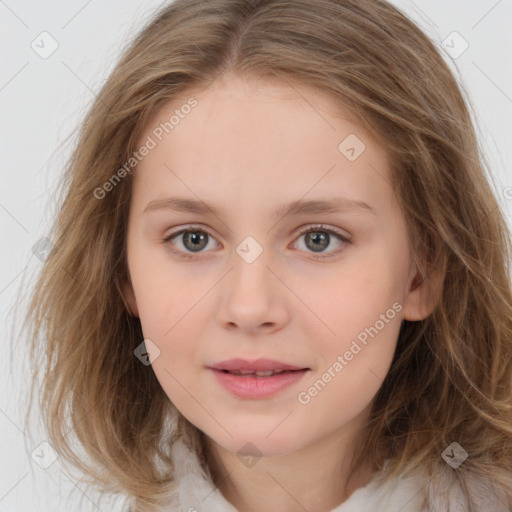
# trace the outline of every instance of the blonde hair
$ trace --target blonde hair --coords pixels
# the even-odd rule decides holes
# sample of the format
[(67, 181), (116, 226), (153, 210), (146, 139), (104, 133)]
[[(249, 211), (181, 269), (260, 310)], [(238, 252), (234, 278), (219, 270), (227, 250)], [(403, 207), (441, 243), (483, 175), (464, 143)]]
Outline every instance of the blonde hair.
[[(452, 475), (464, 485), (464, 474), (472, 473), (494, 481), (512, 503), (512, 296), (509, 269), (511, 258), (510, 232), (485, 174), (485, 164), (460, 86), (437, 49), (419, 28), (391, 4), (381, 0), (177, 0), (158, 12), (127, 48), (88, 112), (62, 180), (63, 200), (51, 236), (55, 244), (36, 283), (26, 318), (30, 333), (34, 386), (41, 374), (42, 412), (52, 446), (105, 490), (132, 497), (137, 507), (157, 507), (174, 485), (170, 449), (175, 439), (186, 432), (201, 457), (201, 433), (181, 415), (165, 395), (150, 366), (143, 366), (133, 351), (144, 340), (139, 320), (129, 313), (122, 286), (128, 279), (125, 243), (132, 177), (130, 172), (101, 200), (93, 192), (107, 182), (131, 156), (150, 116), (164, 104), (227, 73), (308, 86), (327, 93), (351, 112), (382, 142), (392, 158), (392, 183), (407, 223), (411, 246), (417, 261), (426, 262), (425, 268), (442, 273), (442, 288), (434, 310), (424, 321), (403, 322), (392, 367), (376, 397), (370, 421), (360, 436), (359, 461), (371, 460), (390, 478), (414, 467), (425, 467), (434, 479), (444, 449), (456, 440), (470, 455)], [(90, 460), (82, 460), (67, 437), (66, 420)], [(384, 467), (381, 448), (392, 462)], [(421, 275), (429, 283), (427, 269)]]

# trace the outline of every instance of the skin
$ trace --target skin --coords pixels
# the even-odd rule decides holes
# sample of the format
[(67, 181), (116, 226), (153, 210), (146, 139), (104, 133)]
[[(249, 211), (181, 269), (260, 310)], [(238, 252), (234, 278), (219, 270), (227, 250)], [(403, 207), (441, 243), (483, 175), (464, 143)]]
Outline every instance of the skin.
[[(126, 284), (125, 295), (132, 314), (140, 318), (143, 332), (161, 351), (152, 365), (160, 384), (179, 411), (206, 435), (209, 466), (223, 495), (241, 512), (273, 510), (292, 512), (300, 505), (307, 510), (328, 511), (346, 500), (355, 489), (369, 482), (376, 469), (365, 465), (347, 482), (350, 459), (354, 453), (353, 438), (367, 420), (375, 396), (389, 370), (402, 320), (421, 320), (431, 313), (432, 303), (413, 261), (405, 221), (390, 183), (390, 161), (384, 147), (326, 95), (314, 90), (226, 75), (205, 89), (190, 90), (188, 95), (165, 105), (152, 117), (140, 139), (141, 146), (154, 129), (193, 95), (199, 103), (140, 163), (134, 176), (128, 231), (128, 263), (131, 282)], [(311, 369), (300, 382), (267, 399), (240, 399), (221, 387), (207, 366), (234, 357), (253, 359), (264, 357)], [(402, 310), (307, 404), (298, 403), (297, 394), (308, 389), (349, 348), (353, 340), (398, 301)], [(368, 203), (376, 212), (361, 210), (297, 215), (275, 221), (271, 215), (278, 206), (299, 199), (322, 199), (338, 195)], [(220, 216), (161, 210), (142, 213), (150, 201), (180, 195), (219, 207)], [(328, 245), (321, 252), (301, 231), (321, 222), (349, 239), (345, 243), (332, 234)], [(206, 247), (197, 253), (181, 234), (166, 243), (164, 237), (195, 224), (208, 233)], [(349, 134), (355, 134), (367, 147), (352, 163), (337, 148)], [(252, 236), (264, 250), (254, 262), (248, 264), (235, 250), (247, 236)], [(261, 456), (253, 466), (237, 455), (252, 454), (251, 449), (240, 450), (250, 441)], [(193, 256), (191, 260), (181, 259), (169, 249)]]

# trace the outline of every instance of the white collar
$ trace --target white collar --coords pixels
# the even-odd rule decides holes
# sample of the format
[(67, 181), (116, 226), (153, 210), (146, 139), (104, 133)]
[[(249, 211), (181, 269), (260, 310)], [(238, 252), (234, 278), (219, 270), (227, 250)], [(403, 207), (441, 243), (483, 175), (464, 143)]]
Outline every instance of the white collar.
[[(426, 471), (417, 469), (406, 476), (402, 475), (391, 481), (383, 481), (379, 473), (366, 485), (354, 491), (346, 501), (334, 508), (329, 512), (359, 512), (363, 511), (382, 512), (426, 512), (427, 508), (424, 504), (424, 493), (428, 493), (435, 504), (432, 510), (441, 512), (447, 510), (441, 503), (440, 487), (435, 491)], [(180, 437), (173, 445), (172, 453), (177, 491), (166, 512), (240, 512), (228, 502), (203, 469), (196, 454), (185, 443)], [(482, 507), (476, 510), (491, 510), (495, 512), (507, 512), (504, 502), (490, 495), (489, 485), (484, 484), (481, 479), (468, 478), (470, 485), (481, 498)], [(468, 509), (459, 485), (451, 485), (449, 491), (450, 511), (464, 512)], [(440, 472), (446, 471), (446, 478), (453, 469), (440, 465)], [(441, 484), (446, 485), (449, 479), (443, 478)]]

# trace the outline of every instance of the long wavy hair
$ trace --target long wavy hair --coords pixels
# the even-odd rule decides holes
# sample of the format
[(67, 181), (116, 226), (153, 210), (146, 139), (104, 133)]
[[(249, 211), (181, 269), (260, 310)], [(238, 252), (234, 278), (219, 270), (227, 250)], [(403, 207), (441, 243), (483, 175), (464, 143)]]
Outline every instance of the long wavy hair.
[[(512, 507), (512, 346), (511, 235), (487, 174), (488, 165), (479, 146), (465, 93), (434, 43), (397, 8), (382, 0), (176, 0), (158, 11), (126, 47), (121, 58), (88, 111), (60, 182), (62, 198), (50, 236), (54, 244), (34, 285), (26, 317), (34, 386), (41, 392), (41, 410), (52, 447), (104, 491), (128, 496), (137, 510), (155, 510), (176, 488), (170, 450), (175, 439), (186, 435), (203, 464), (202, 433), (179, 413), (162, 389), (151, 367), (143, 365), (133, 352), (144, 340), (139, 319), (131, 315), (122, 291), (129, 279), (125, 245), (133, 172), (129, 172), (100, 200), (97, 192), (131, 157), (150, 117), (165, 103), (198, 87), (205, 87), (226, 73), (312, 87), (327, 93), (352, 114), (387, 147), (393, 165), (391, 182), (406, 220), (414, 257), (442, 275), (442, 285), (434, 310), (424, 321), (403, 321), (392, 366), (376, 397), (369, 424), (360, 432), (358, 457), (353, 466), (372, 460), (389, 479), (417, 466), (426, 468), (434, 481), (441, 471), (462, 485), (472, 510), (473, 498), (463, 476), (471, 474), (494, 481), (502, 502)], [(456, 470), (447, 466), (440, 455), (454, 441), (467, 451), (469, 457)], [(428, 284), (430, 273), (423, 271), (422, 277)]]

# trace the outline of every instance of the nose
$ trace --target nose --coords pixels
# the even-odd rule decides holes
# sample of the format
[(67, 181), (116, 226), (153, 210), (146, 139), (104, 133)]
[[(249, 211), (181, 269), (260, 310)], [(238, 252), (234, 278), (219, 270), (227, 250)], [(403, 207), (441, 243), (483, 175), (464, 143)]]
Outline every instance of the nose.
[(249, 333), (253, 333), (262, 330), (268, 333), (282, 329), (289, 319), (289, 291), (278, 276), (276, 269), (272, 268), (273, 264), (264, 252), (255, 260), (250, 263), (246, 261), (235, 252), (232, 259), (233, 267), (221, 284), (221, 298), (218, 310), (218, 320), (225, 328), (232, 329), (238, 328)]

